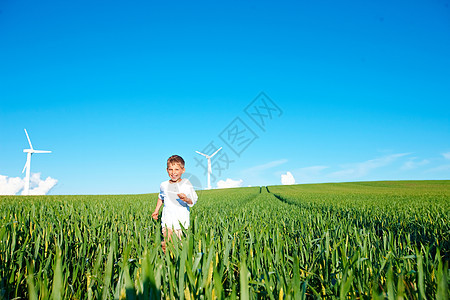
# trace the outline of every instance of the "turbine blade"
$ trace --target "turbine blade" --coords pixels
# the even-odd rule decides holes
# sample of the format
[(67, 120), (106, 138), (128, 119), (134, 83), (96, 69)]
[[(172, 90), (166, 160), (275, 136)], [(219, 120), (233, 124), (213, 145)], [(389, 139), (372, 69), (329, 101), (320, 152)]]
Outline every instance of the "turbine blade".
[(52, 151), (38, 150), (34, 150), (33, 153), (52, 153)]
[(22, 173), (24, 173), (27, 168), (29, 168), (30, 165), (31, 155), (29, 152), (27, 155), (27, 160), (24, 166)]
[(199, 154), (204, 156), (208, 158), (208, 155), (202, 153), (198, 151), (194, 151), (197, 152)]
[(212, 155), (209, 156), (212, 157), (219, 152), (222, 148), (221, 146), (219, 149), (215, 151)]
[(23, 130), (25, 131), (30, 147), (30, 149), (33, 149), (29, 136), (26, 129)]

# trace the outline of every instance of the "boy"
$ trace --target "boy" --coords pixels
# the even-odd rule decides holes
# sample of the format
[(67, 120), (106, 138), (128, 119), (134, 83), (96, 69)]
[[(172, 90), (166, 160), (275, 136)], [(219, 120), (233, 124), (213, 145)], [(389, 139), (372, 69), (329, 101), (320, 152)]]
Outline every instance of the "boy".
[(198, 198), (196, 193), (192, 185), (188, 179), (182, 179), (181, 176), (185, 171), (185, 162), (182, 157), (173, 154), (167, 161), (167, 171), (170, 179), (161, 183), (160, 190), (155, 210), (152, 214), (152, 217), (157, 220), (160, 208), (164, 204), (161, 221), (162, 231), (164, 238), (162, 245), (163, 250), (165, 253), (165, 242), (167, 238), (171, 239), (173, 232), (181, 239), (182, 233), (181, 225), (186, 229), (189, 227), (190, 220), (189, 219), (190, 209), (196, 202)]

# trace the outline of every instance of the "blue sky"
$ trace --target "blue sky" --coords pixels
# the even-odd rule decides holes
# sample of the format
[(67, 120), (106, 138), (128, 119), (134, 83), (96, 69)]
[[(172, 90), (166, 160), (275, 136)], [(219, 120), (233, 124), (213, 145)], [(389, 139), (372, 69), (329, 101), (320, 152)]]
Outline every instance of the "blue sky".
[[(29, 147), (23, 129), (27, 129), (34, 147), (53, 153), (32, 155), (32, 173), (41, 173), (35, 184), (50, 177), (58, 181), (49, 194), (116, 194), (157, 192), (161, 181), (166, 180), (165, 161), (172, 153), (185, 157), (187, 174), (202, 187), (206, 186), (204, 167), (195, 159), (204, 159), (194, 152), (224, 147), (213, 160), (213, 187), (221, 180), (245, 186), (281, 184), (281, 175), (291, 172), (297, 183), (377, 180), (450, 179), (450, 1), (192, 1), (18, 1), (0, 0), (0, 185), (11, 184), (13, 179), (21, 178), (26, 156), (21, 150)], [(252, 115), (258, 108), (260, 115)]]

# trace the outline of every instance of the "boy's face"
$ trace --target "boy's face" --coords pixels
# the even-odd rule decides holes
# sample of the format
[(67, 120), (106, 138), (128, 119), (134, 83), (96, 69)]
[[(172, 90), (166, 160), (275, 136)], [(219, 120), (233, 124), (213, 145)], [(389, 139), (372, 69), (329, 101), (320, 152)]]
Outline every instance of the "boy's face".
[(167, 168), (167, 171), (170, 178), (170, 180), (175, 182), (179, 180), (181, 177), (181, 176), (185, 171), (185, 170), (180, 164), (174, 163), (176, 164), (169, 164)]

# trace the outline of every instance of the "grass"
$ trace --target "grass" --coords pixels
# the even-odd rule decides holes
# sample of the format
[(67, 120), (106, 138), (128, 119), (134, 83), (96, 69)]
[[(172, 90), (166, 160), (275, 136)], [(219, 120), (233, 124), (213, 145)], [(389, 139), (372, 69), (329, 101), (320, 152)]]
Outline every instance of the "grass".
[(448, 298), (450, 243), (450, 181), (401, 181), (397, 182), (367, 182), (259, 187), (204, 191), (199, 191), (199, 201), (191, 211), (191, 225), (181, 242), (175, 238), (164, 255), (161, 249), (161, 225), (150, 217), (155, 206), (157, 194), (112, 196), (0, 196), (0, 298), (60, 299), (215, 299), (290, 299), (319, 298), (362, 299), (405, 299)]

